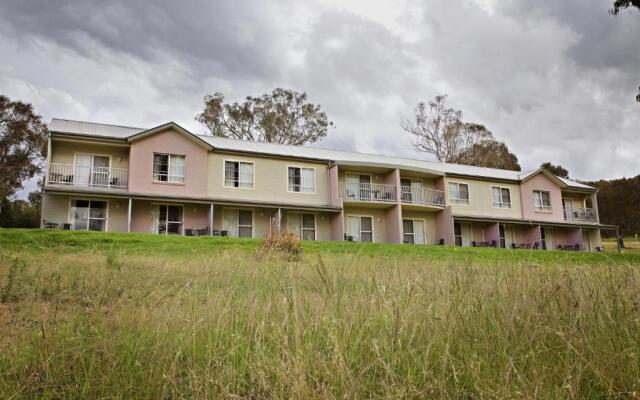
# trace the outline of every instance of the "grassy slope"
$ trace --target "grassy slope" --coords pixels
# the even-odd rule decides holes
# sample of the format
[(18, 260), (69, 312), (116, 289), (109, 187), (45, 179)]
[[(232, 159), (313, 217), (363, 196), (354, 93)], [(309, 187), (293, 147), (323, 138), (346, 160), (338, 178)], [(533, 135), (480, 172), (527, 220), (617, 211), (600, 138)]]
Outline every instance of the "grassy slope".
[(351, 243), (306, 243), (303, 261), (296, 263), (256, 253), (259, 241), (222, 238), (190, 238), (29, 230), (0, 230), (0, 393), (2, 398), (519, 398), (632, 398), (640, 388), (640, 277), (638, 254), (595, 254), (447, 248), (436, 246), (366, 245)]

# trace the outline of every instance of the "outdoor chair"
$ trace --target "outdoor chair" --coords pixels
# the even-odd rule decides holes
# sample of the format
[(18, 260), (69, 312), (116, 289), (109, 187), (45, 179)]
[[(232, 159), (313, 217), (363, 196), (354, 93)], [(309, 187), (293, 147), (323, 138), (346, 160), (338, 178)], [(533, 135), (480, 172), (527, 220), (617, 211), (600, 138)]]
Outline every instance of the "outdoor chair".
[(208, 227), (206, 228), (198, 229), (196, 230), (196, 234), (199, 236), (204, 236), (209, 235), (209, 229)]
[(438, 240), (434, 243), (437, 245), (443, 245), (445, 244), (445, 240), (442, 238)]
[(193, 229), (185, 229), (185, 235), (188, 236), (195, 236), (195, 233)]
[(52, 222), (44, 220), (44, 227), (50, 229), (58, 229), (60, 224)]

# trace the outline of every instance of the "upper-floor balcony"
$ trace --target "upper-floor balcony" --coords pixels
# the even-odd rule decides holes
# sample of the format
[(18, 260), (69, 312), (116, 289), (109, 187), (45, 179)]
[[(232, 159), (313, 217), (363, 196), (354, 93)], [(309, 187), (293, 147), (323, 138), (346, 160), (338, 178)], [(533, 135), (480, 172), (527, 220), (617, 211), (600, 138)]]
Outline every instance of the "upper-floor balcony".
[(439, 190), (431, 189), (426, 189), (421, 187), (401, 186), (401, 201), (405, 204), (411, 204), (433, 206), (445, 206), (444, 192)]
[(48, 176), (46, 181), (48, 185), (56, 185), (80, 187), (88, 187), (104, 189), (126, 190), (128, 187), (128, 169), (78, 165), (59, 163), (51, 163), (48, 168)]
[(597, 222), (597, 216), (595, 210), (591, 208), (564, 207), (564, 219), (567, 221), (575, 221), (579, 222), (583, 221), (590, 222)]
[(363, 183), (341, 183), (339, 186), (339, 193), (341, 198), (346, 201), (379, 202), (383, 202), (392, 203), (397, 201), (396, 185)]

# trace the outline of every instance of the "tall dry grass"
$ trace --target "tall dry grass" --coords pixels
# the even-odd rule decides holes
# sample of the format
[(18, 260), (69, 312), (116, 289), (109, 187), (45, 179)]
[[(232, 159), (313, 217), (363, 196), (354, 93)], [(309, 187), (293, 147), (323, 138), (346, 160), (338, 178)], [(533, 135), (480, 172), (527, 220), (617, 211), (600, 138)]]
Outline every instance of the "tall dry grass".
[(226, 250), (202, 256), (127, 255), (114, 252), (85, 252), (63, 253), (48, 250), (5, 253), (0, 262), (0, 392), (3, 398), (305, 398), (633, 398), (640, 387), (640, 275), (635, 265), (552, 265), (521, 263), (479, 266), (471, 259), (454, 264), (411, 257), (352, 254), (331, 255), (307, 254), (298, 262), (241, 251)]

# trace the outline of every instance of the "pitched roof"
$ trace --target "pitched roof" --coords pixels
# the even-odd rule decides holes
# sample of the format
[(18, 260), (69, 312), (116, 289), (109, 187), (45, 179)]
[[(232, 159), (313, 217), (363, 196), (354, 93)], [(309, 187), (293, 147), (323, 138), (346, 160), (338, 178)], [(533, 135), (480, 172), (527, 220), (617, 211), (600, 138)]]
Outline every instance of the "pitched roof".
[[(527, 172), (523, 172), (430, 161), (383, 155), (341, 151), (319, 148), (311, 146), (297, 146), (224, 138), (205, 135), (192, 135), (216, 149), (229, 151), (248, 152), (290, 157), (313, 159), (334, 162), (341, 165), (366, 166), (381, 166), (417, 170), (438, 175), (449, 174), (483, 178), (518, 181), (522, 181), (540, 172), (540, 169)], [(52, 119), (49, 128), (50, 132), (128, 140), (139, 134), (150, 132), (170, 124), (178, 125), (174, 123), (163, 124), (158, 127), (149, 129), (61, 119)], [(556, 177), (559, 181), (571, 188), (594, 190), (594, 188), (572, 180)], [(186, 132), (191, 133), (185, 129), (180, 127)]]

